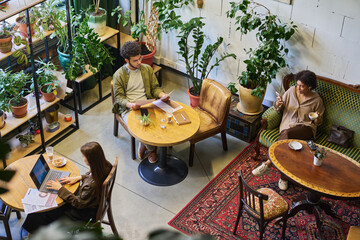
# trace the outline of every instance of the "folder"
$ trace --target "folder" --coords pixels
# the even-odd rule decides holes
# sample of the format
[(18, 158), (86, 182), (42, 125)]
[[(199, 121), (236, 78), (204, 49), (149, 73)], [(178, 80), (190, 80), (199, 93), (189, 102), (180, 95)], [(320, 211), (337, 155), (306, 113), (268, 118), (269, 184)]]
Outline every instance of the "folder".
[(184, 110), (180, 110), (178, 111), (177, 111), (173, 113), (173, 117), (177, 124), (179, 125), (191, 123), (190, 119)]
[(151, 108), (155, 106), (151, 103), (156, 100), (154, 99), (149, 99), (147, 100), (139, 100), (135, 101), (135, 104), (140, 105), (140, 108)]

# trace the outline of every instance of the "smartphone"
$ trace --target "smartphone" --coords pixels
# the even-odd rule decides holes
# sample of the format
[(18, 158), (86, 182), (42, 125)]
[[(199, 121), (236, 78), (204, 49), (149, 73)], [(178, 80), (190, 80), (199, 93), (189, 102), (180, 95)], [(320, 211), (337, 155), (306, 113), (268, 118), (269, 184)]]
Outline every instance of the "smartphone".
[(279, 97), (281, 96), (276, 90), (275, 93), (278, 98)]
[(148, 115), (148, 109), (144, 108), (145, 109), (140, 109), (141, 115), (141, 116)]

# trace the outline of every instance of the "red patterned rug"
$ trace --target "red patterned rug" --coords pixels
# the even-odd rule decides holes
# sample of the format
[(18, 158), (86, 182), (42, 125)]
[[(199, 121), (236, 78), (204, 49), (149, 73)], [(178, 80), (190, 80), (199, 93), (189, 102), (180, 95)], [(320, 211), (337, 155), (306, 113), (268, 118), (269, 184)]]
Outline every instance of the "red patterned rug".
[[(273, 189), (285, 198), (291, 206), (295, 201), (294, 199), (300, 198), (305, 192), (302, 188), (289, 184), (289, 189), (286, 191), (281, 191), (278, 187), (279, 173), (274, 167), (262, 177), (256, 177), (251, 174), (252, 169), (259, 165), (259, 162), (255, 162), (252, 158), (254, 154), (254, 144), (250, 145), (241, 153), (226, 167), (183, 209), (169, 222), (169, 225), (189, 235), (202, 233), (212, 235), (219, 239), (227, 240), (236, 239), (255, 239), (259, 238), (258, 232), (259, 228), (257, 223), (245, 213), (243, 212), (237, 232), (237, 236), (232, 235), (232, 233), (236, 218), (239, 193), (238, 188), (238, 173), (241, 168), (244, 176), (249, 184), (255, 188), (265, 187), (269, 187)], [(345, 239), (350, 225), (360, 226), (360, 205), (359, 201), (344, 201), (328, 199), (323, 198), (330, 203), (333, 210), (343, 220), (340, 221), (322, 213), (321, 217), (323, 224), (324, 239)], [(319, 235), (314, 216), (301, 210), (298, 214), (288, 220), (286, 234), (286, 239), (299, 239), (303, 240), (314, 239), (319, 239)], [(281, 235), (281, 229), (280, 225), (275, 225), (273, 220), (266, 228), (264, 235), (264, 239), (280, 239)], [(261, 147), (261, 156), (267, 156), (267, 148)]]

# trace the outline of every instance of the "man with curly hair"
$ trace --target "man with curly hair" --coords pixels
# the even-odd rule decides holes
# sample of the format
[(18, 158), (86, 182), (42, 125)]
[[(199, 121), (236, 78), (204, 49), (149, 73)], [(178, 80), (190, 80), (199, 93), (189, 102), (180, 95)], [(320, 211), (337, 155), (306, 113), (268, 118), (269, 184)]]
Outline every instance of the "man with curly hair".
[[(138, 100), (143, 100), (159, 98), (163, 101), (169, 101), (170, 96), (161, 89), (151, 66), (142, 63), (141, 49), (139, 43), (133, 41), (125, 42), (121, 49), (121, 54), (127, 63), (117, 70), (113, 76), (115, 102), (112, 111), (114, 113), (121, 114), (125, 121), (130, 110), (138, 110), (141, 106), (135, 103)], [(149, 150), (148, 158), (151, 163), (155, 163), (157, 161), (156, 152), (156, 147), (141, 143), (138, 148), (138, 156), (142, 161), (145, 157), (145, 150)]]

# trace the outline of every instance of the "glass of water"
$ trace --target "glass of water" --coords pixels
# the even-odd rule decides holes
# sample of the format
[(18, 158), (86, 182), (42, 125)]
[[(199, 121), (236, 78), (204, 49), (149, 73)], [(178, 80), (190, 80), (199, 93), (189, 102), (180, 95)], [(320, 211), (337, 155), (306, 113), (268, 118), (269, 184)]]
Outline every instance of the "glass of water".
[(54, 150), (55, 149), (51, 146), (47, 146), (49, 147), (46, 147), (45, 151), (46, 150), (47, 157), (48, 155), (48, 160), (51, 162), (53, 158)]

